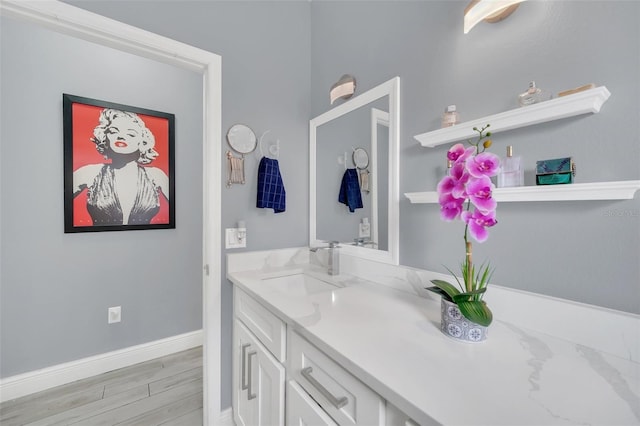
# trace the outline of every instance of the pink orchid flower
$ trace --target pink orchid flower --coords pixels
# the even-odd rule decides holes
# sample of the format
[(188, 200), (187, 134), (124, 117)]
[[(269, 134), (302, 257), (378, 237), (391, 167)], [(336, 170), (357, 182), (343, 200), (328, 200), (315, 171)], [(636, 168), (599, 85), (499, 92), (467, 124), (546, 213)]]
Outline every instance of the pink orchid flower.
[(468, 157), (465, 164), (470, 175), (477, 178), (483, 176), (494, 177), (498, 172), (500, 161), (499, 157), (494, 154), (488, 152), (484, 152), (474, 156)]
[(455, 179), (451, 176), (446, 176), (438, 183), (437, 187), (437, 191), (439, 195), (450, 194), (453, 190), (457, 183), (457, 180)]
[(459, 143), (453, 146), (448, 150), (447, 155), (448, 160), (454, 161), (455, 162), (458, 158), (464, 154), (466, 149), (465, 148), (463, 144)]
[(483, 213), (477, 209), (473, 213), (466, 211), (461, 213), (461, 218), (468, 226), (470, 235), (477, 241), (481, 243), (487, 240), (488, 236), (488, 232), (486, 228), (494, 226), (498, 222), (495, 218), (495, 210)]
[(465, 188), (470, 176), (465, 169), (464, 163), (455, 163), (450, 172), (450, 176), (446, 176), (437, 184), (437, 191), (439, 195), (450, 194), (455, 198), (466, 198), (466, 192)]
[(492, 192), (495, 187), (488, 176), (482, 176), (480, 177), (471, 177), (466, 186), (466, 192), (472, 204), (480, 211), (486, 213), (496, 209), (497, 205), (496, 201), (492, 196)]
[(475, 148), (471, 147), (465, 148), (463, 144), (459, 143), (453, 146), (447, 153), (447, 158), (452, 161), (457, 163), (464, 162), (468, 158), (475, 153)]
[(461, 214), (463, 209), (463, 205), (465, 200), (464, 198), (456, 198), (449, 194), (442, 194), (439, 198), (439, 203), (441, 207), (441, 218), (446, 221), (452, 221), (458, 218)]

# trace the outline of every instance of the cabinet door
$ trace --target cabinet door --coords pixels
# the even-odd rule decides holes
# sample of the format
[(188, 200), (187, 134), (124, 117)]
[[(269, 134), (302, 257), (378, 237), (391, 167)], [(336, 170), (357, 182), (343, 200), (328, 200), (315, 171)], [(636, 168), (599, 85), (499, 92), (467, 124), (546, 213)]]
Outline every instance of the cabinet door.
[(234, 420), (238, 426), (284, 425), (284, 385), (285, 369), (237, 318), (234, 322), (234, 345), (233, 388)]
[(287, 426), (338, 426), (329, 416), (295, 381), (289, 381), (287, 387), (287, 416)]
[(253, 342), (251, 336), (239, 327), (240, 323), (237, 319), (234, 321), (233, 340), (233, 347), (232, 362), (233, 366), (232, 377), (232, 401), (234, 418), (236, 426), (251, 426), (256, 424), (256, 410), (254, 401), (248, 399), (248, 354), (256, 350), (251, 348)]

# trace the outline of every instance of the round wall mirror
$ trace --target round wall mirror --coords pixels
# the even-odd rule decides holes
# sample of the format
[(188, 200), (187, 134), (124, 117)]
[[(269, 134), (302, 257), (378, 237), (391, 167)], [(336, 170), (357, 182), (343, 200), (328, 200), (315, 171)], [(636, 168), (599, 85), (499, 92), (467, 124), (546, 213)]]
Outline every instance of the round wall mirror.
[(251, 128), (242, 124), (235, 124), (227, 131), (227, 140), (231, 148), (235, 151), (241, 154), (247, 154), (254, 151), (257, 145), (257, 139), (255, 134)]

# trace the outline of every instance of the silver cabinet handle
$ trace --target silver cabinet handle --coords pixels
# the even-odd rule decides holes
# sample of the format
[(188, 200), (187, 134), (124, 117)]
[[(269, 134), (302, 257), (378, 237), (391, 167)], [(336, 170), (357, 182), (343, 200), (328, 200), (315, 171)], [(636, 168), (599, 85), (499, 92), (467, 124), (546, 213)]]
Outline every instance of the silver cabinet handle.
[(312, 367), (307, 367), (301, 370), (302, 376), (306, 379), (333, 405), (338, 409), (339, 409), (347, 405), (348, 401), (347, 397), (343, 397), (337, 398), (319, 382), (311, 375), (313, 371)]
[(249, 372), (248, 379), (248, 400), (252, 400), (252, 399), (256, 398), (256, 394), (253, 394), (252, 387), (252, 357), (258, 354), (257, 353), (256, 351), (253, 351), (248, 353), (248, 368)]
[(246, 349), (251, 345), (249, 344), (246, 344), (242, 345), (242, 355), (241, 360), (242, 364), (241, 371), (241, 386), (242, 390), (246, 390), (248, 386), (248, 384), (246, 384), (246, 367), (245, 369), (246, 361)]

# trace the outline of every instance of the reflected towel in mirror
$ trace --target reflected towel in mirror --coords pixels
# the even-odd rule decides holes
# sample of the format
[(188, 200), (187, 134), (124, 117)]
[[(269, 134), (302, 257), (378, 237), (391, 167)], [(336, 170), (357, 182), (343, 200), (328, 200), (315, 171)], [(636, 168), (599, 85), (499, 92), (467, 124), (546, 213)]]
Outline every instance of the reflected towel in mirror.
[(370, 174), (368, 170), (360, 170), (359, 174), (361, 191), (366, 193), (367, 194), (371, 191), (370, 185), (370, 181), (369, 177)]
[(260, 160), (258, 174), (257, 208), (273, 208), (275, 213), (285, 212), (286, 202), (286, 194), (279, 168), (278, 160), (264, 157)]
[(339, 202), (348, 206), (350, 212), (354, 212), (358, 208), (363, 208), (361, 193), (358, 177), (357, 169), (347, 169), (343, 175), (338, 198)]

